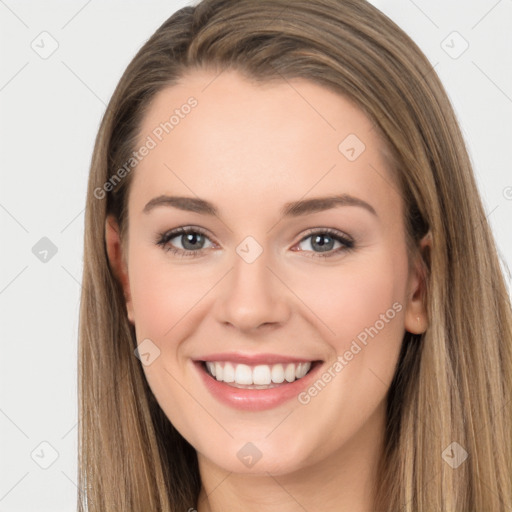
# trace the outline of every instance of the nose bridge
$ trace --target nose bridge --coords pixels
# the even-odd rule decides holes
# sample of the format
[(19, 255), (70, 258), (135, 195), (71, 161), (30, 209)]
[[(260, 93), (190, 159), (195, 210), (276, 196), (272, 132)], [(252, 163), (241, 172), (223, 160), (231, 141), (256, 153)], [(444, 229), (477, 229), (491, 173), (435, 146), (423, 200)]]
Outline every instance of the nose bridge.
[(289, 304), (287, 303), (286, 290), (268, 267), (271, 266), (267, 251), (257, 250), (250, 239), (246, 243), (242, 242), (238, 247), (234, 256), (232, 269), (226, 278), (221, 295), (218, 300), (217, 318), (223, 323), (228, 323), (241, 329), (250, 330), (264, 324), (285, 322), (289, 313)]

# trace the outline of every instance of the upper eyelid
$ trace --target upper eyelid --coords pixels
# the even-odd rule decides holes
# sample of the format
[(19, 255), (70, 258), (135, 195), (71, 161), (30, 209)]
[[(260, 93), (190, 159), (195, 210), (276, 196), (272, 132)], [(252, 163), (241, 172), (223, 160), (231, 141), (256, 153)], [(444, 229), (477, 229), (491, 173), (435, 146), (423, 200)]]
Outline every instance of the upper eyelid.
[(306, 232), (299, 241), (301, 241), (310, 236), (320, 233), (326, 233), (335, 237), (344, 238), (353, 242), (354, 242), (352, 237), (346, 233), (340, 230), (333, 228), (310, 228)]
[(162, 238), (166, 238), (171, 239), (179, 236), (185, 234), (192, 233), (196, 232), (205, 236), (211, 240), (213, 237), (211, 237), (208, 231), (202, 228), (195, 226), (181, 226), (183, 227), (178, 227), (164, 232), (159, 234)]
[(175, 228), (161, 233), (157, 233), (157, 243), (163, 245), (169, 243), (169, 241), (177, 237), (190, 233), (198, 233), (204, 236), (209, 239), (211, 243), (216, 244), (216, 243), (209, 234), (208, 231), (196, 226), (183, 226), (181, 227)]

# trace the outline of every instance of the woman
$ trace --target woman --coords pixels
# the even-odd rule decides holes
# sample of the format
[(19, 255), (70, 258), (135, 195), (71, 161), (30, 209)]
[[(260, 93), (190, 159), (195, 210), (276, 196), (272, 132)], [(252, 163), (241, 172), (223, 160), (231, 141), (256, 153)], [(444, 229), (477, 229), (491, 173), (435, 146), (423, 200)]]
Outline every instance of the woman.
[(428, 61), (410, 38), (374, 7), (360, 0), (259, 0), (207, 0), (173, 14), (144, 45), (127, 68), (109, 104), (96, 141), (88, 189), (80, 331), (80, 511), (177, 510), (470, 511), (502, 511), (512, 507), (511, 432), (512, 319), (511, 308), (490, 228), (486, 219), (464, 143), (447, 96)]

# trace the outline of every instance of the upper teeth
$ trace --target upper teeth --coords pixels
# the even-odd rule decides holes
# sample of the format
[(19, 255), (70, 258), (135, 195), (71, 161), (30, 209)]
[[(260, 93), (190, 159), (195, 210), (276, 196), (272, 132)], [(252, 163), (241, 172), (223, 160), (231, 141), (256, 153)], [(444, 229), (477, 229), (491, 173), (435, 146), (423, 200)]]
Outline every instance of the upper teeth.
[(244, 364), (235, 364), (228, 362), (210, 362), (206, 362), (209, 373), (219, 381), (244, 385), (268, 385), (272, 383), (280, 384), (285, 381), (292, 382), (305, 376), (311, 367), (311, 362), (299, 363), (289, 363), (269, 365), (261, 365), (251, 366)]

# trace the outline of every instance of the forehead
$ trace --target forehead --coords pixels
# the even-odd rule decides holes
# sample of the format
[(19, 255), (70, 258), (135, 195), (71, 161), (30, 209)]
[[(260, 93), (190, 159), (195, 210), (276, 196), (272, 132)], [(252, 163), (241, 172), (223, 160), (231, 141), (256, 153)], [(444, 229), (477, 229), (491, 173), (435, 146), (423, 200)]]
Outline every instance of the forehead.
[(149, 199), (156, 194), (169, 193), (223, 200), (238, 197), (261, 199), (271, 202), (273, 198), (280, 203), (307, 195), (319, 195), (336, 191), (361, 195), (368, 199), (383, 192), (383, 186), (389, 187), (393, 180), (386, 155), (386, 146), (366, 115), (346, 98), (310, 81), (299, 79), (257, 83), (251, 82), (235, 71), (227, 70), (219, 74), (203, 71), (193, 71), (183, 77), (180, 82), (159, 92), (153, 100), (142, 122), (138, 147), (151, 146), (137, 166), (132, 187), (137, 190), (137, 197)]

